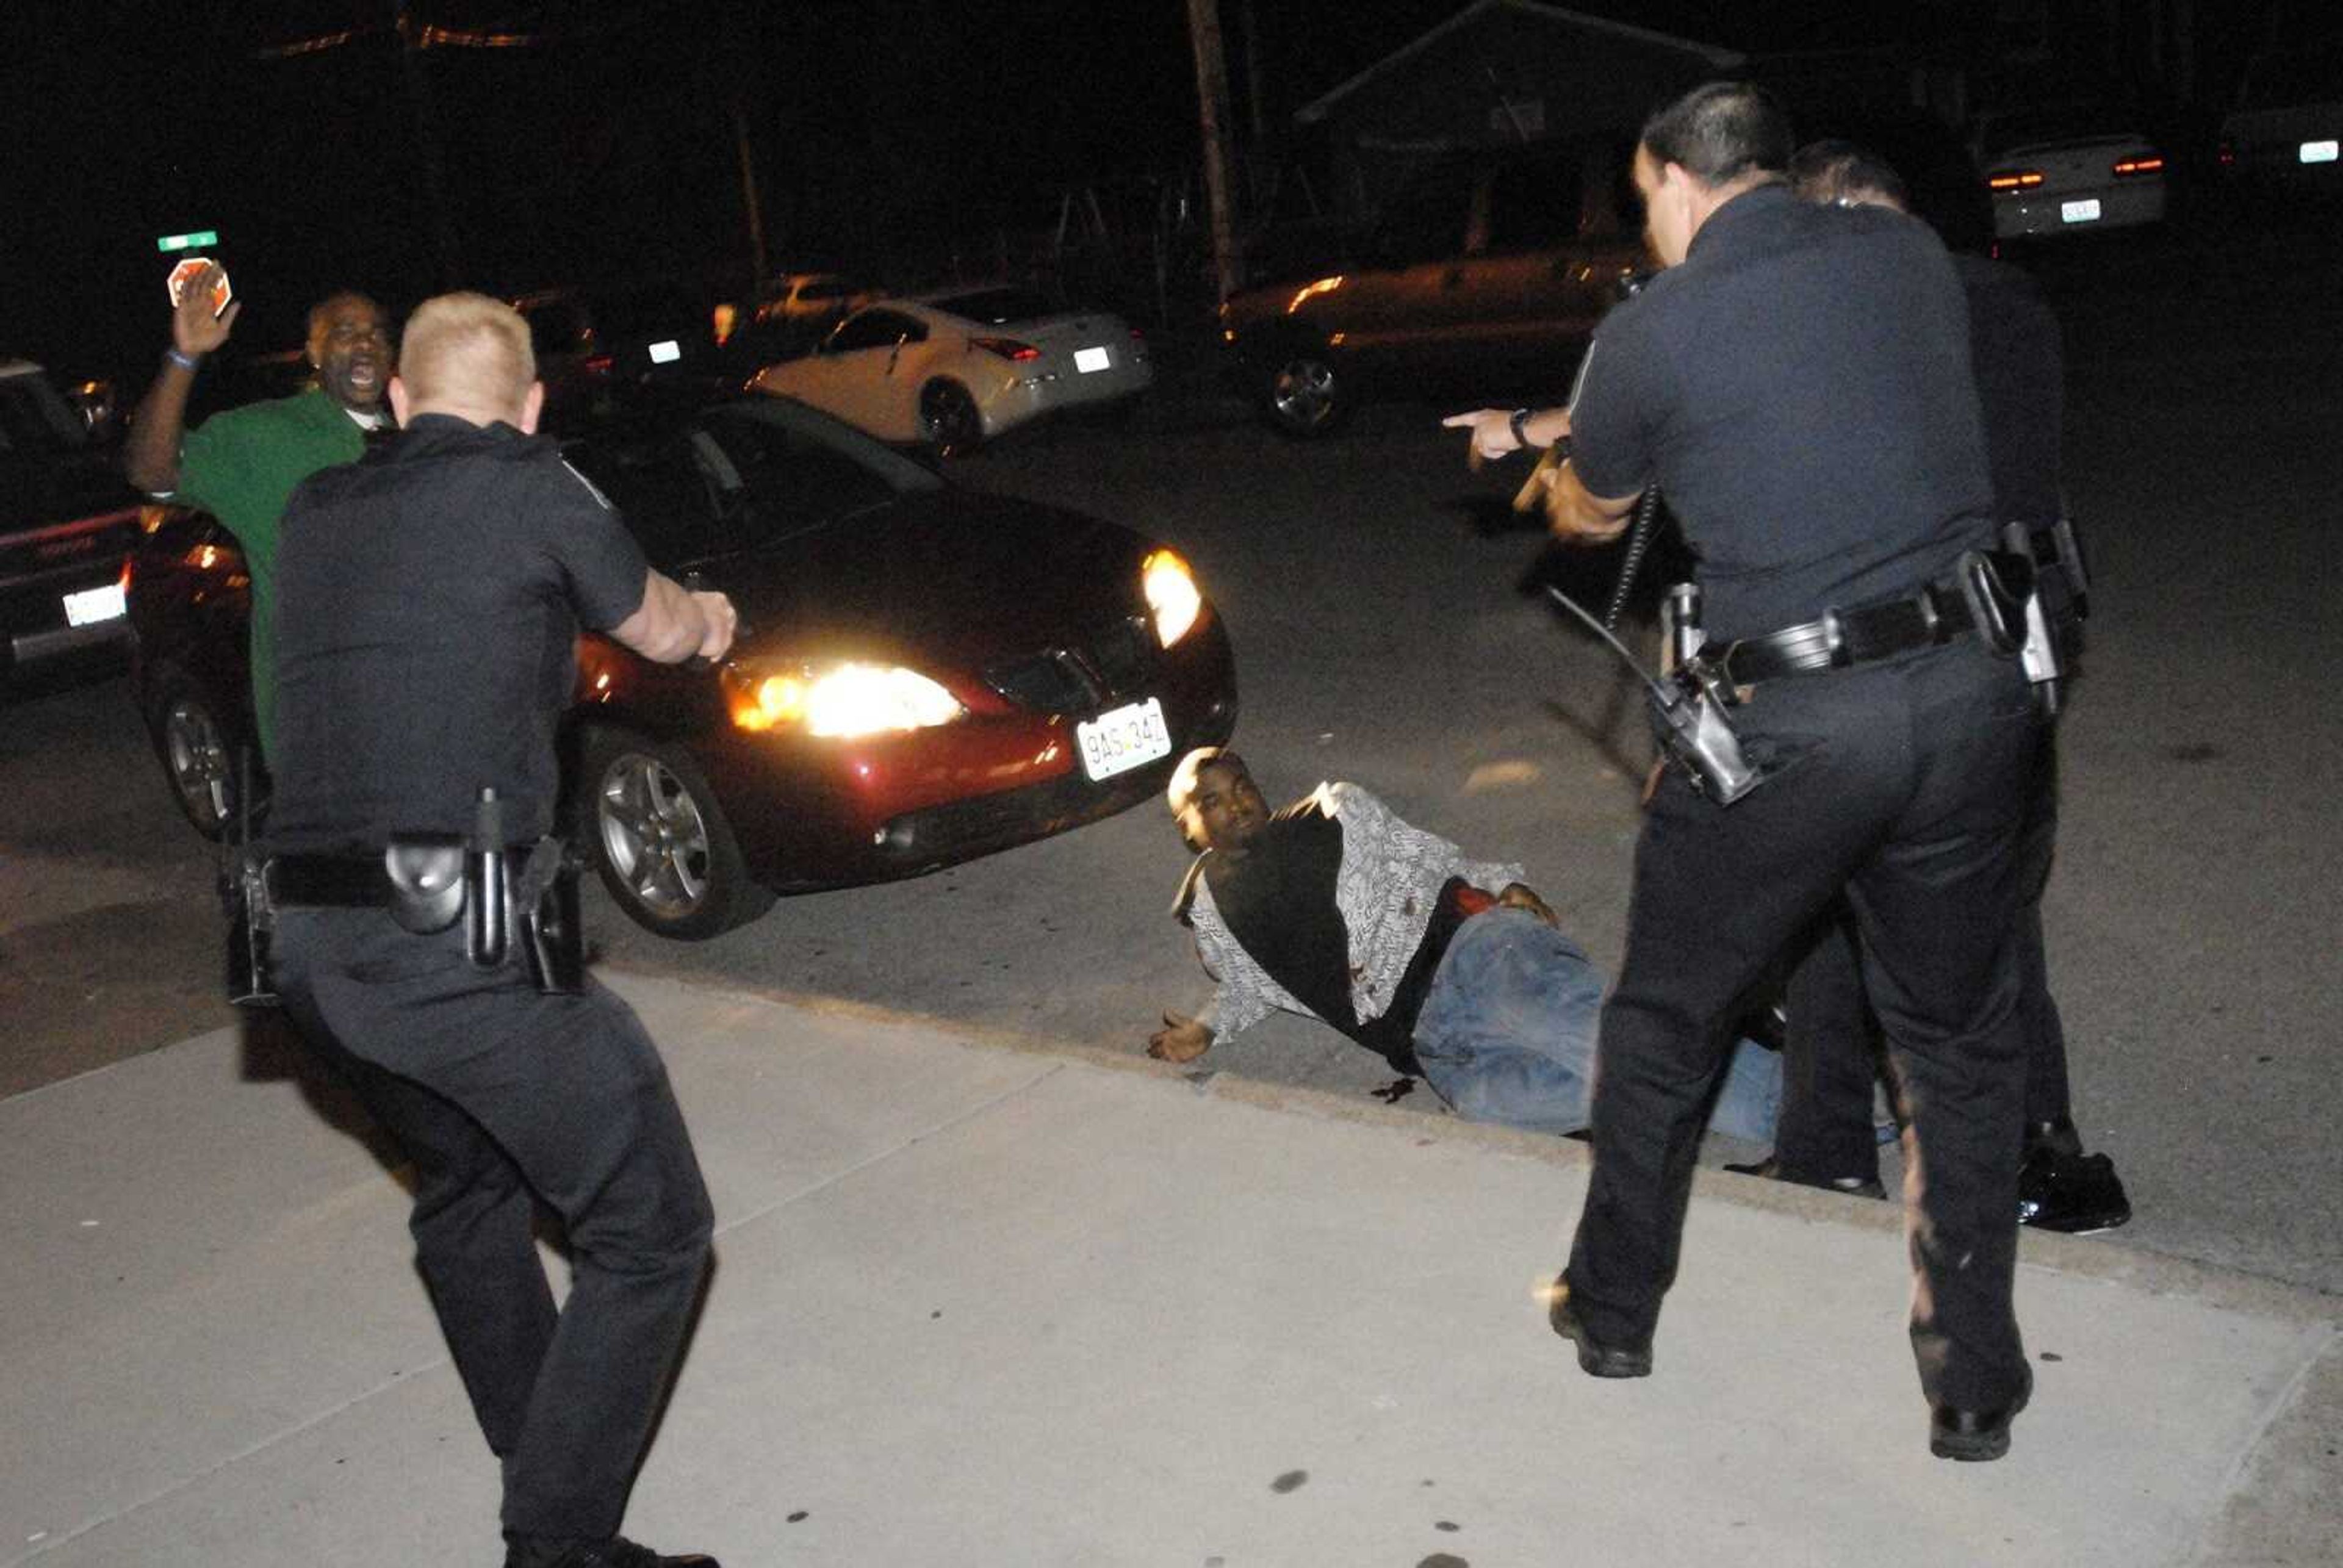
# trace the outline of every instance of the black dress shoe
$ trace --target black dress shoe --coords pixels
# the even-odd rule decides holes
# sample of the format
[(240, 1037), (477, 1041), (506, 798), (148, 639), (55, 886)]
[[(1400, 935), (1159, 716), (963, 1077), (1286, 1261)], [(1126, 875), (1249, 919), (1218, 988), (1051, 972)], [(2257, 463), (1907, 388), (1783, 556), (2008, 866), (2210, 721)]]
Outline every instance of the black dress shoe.
[(2119, 1227), (2132, 1216), (2127, 1194), (2107, 1154), (2065, 1155), (2047, 1146), (2037, 1146), (2027, 1157), (2019, 1173), (2019, 1216), (2021, 1223), (2037, 1229), (2074, 1234), (2086, 1234)]
[(1549, 1314), (1550, 1325), (1558, 1335), (1574, 1342), (1578, 1362), (1583, 1372), (1594, 1377), (1614, 1379), (1638, 1378), (1651, 1375), (1654, 1359), (1648, 1340), (1634, 1345), (1608, 1345), (1595, 1340), (1580, 1322), (1570, 1303), (1567, 1283), (1558, 1278), (1553, 1288), (1553, 1302)]
[(662, 1555), (620, 1536), (591, 1541), (509, 1536), (506, 1568), (721, 1568), (717, 1560), (705, 1554)]
[(1965, 1410), (1948, 1405), (1934, 1405), (1931, 1412), (1930, 1447), (1934, 1456), (1963, 1462), (1984, 1462), (2000, 1459), (2009, 1451), (2011, 1422), (2028, 1403), (2033, 1381), (2030, 1367), (2023, 1367), (2025, 1378), (2012, 1402), (1999, 1409), (1981, 1412)]
[(1770, 1156), (1761, 1161), (1741, 1164), (1727, 1163), (1724, 1168), (1729, 1172), (1788, 1182), (1825, 1191), (1877, 1200), (1885, 1200), (1885, 1189), (1876, 1177), (1850, 1176), (1833, 1178), (1812, 1176), (1785, 1170), (1775, 1157)]

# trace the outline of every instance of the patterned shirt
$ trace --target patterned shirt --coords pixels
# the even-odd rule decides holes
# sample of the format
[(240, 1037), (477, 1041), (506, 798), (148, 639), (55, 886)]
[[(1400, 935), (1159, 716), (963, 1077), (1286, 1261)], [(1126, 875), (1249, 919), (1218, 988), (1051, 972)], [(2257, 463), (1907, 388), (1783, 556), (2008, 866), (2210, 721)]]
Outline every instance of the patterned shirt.
[[(1454, 877), (1492, 892), (1525, 879), (1518, 864), (1469, 861), (1455, 844), (1409, 825), (1368, 791), (1352, 782), (1322, 783), (1313, 794), (1320, 809), (1342, 829), (1342, 850), (1336, 885), (1336, 904), (1347, 930), (1353, 1006), (1361, 1024), (1382, 1016), (1423, 940), (1446, 881)], [(1216, 983), (1215, 994), (1197, 1018), (1224, 1040), (1275, 1010), (1318, 1017), (1262, 970), (1230, 931), (1214, 903), (1200, 859), (1183, 885), (1178, 913), (1192, 926), (1200, 959)]]

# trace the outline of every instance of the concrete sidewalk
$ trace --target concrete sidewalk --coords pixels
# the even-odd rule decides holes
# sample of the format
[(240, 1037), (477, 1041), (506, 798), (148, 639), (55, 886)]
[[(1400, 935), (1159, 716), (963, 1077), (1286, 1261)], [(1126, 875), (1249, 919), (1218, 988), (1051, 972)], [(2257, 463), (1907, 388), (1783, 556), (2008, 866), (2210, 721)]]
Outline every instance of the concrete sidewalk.
[[(666, 1050), (713, 1189), (722, 1233), (708, 1306), (628, 1521), (631, 1535), (744, 1568), (770, 1564), (1480, 1568), (1557, 1563), (1948, 1564), (2298, 1563), (2343, 1561), (2337, 1434), (2343, 1426), (2343, 1302), (2127, 1253), (2115, 1241), (2028, 1235), (2018, 1292), (2038, 1388), (2006, 1462), (1970, 1467), (1931, 1460), (1904, 1330), (1907, 1280), (1891, 1208), (1704, 1171), (1651, 1380), (1613, 1384), (1582, 1377), (1536, 1297), (1562, 1258), (1584, 1182), (1582, 1146), (1113, 1060), (973, 1040), (950, 1027), (612, 974)], [(250, 1568), (497, 1563), (496, 1478), (407, 1259), (396, 1176), (268, 1040), (227, 1030), (0, 1102), (0, 1565)]]

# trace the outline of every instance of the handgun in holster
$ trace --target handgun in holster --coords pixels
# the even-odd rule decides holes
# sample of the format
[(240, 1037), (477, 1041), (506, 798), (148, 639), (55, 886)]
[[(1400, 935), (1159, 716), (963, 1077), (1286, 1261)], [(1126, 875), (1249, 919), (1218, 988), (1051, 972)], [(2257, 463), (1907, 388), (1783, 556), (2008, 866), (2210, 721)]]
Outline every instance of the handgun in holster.
[[(2066, 681), (2071, 676), (2071, 626), (2080, 618), (2080, 596), (2076, 596), (2061, 559), (2043, 562), (2033, 528), (2014, 521), (2001, 525), (2001, 548), (1988, 554), (2018, 605), (2010, 626), (2010, 638), (2017, 647), (2017, 659), (2034, 688), (2034, 703), (2046, 719), (2054, 719), (2066, 704)], [(2069, 552), (2075, 530), (2066, 527)], [(2045, 539), (2048, 549), (2056, 552), (2059, 546)]]
[(2087, 617), (2087, 578), (2072, 522), (2063, 517), (2046, 529), (2034, 529), (2022, 521), (2005, 522), (2001, 529), (2004, 556), (2023, 556), (2032, 568), (2031, 590), (2026, 597), (2020, 658), (2044, 718), (2055, 718), (2063, 709), (2066, 685), (2077, 673), (2081, 621)]

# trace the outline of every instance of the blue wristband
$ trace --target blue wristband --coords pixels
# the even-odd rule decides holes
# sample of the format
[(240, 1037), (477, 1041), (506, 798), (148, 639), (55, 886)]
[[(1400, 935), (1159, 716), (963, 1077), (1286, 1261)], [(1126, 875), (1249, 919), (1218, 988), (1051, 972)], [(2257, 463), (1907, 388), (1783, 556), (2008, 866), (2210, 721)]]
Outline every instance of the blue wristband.
[(168, 362), (190, 372), (196, 371), (200, 366), (202, 357), (186, 355), (173, 346), (166, 349), (165, 357)]

